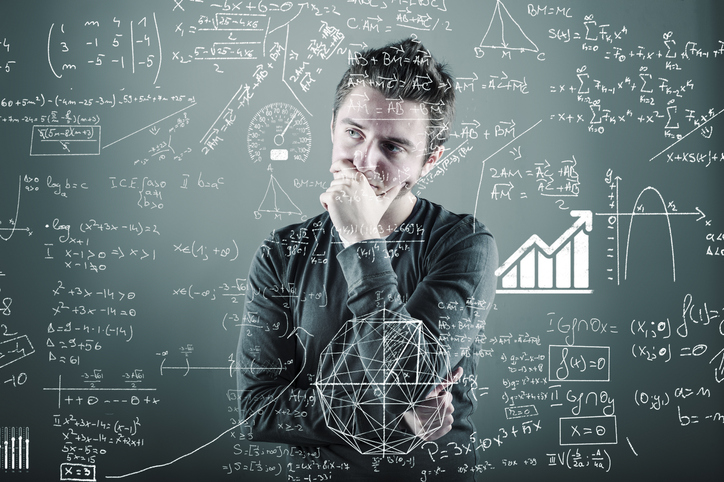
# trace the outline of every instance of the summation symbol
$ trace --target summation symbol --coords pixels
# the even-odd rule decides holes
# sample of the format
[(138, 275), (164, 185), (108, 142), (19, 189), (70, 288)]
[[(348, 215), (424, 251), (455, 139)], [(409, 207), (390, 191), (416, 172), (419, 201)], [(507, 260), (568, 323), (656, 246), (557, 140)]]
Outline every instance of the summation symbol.
[[(443, 381), (442, 376), (450, 372), (448, 354), (421, 321), (384, 309), (361, 318), (347, 321), (321, 354), (315, 385), (321, 402), (326, 425), (360, 453), (381, 455), (406, 454), (424, 442), (423, 438), (412, 433), (407, 429), (403, 414), (412, 410), (421, 403), (428, 392)], [(422, 430), (433, 433), (434, 416)]]

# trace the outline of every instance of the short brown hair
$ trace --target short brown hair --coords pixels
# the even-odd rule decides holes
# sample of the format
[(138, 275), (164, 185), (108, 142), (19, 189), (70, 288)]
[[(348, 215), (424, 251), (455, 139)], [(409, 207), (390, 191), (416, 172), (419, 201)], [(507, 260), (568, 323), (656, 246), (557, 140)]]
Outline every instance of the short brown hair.
[(425, 159), (428, 159), (434, 150), (448, 139), (454, 116), (455, 92), (451, 76), (445, 64), (439, 63), (419, 41), (410, 38), (376, 49), (367, 49), (357, 53), (336, 88), (332, 123), (336, 123), (338, 111), (349, 93), (359, 84), (375, 88), (387, 98), (397, 98), (423, 103), (428, 109), (428, 124), (426, 134), (426, 144)]

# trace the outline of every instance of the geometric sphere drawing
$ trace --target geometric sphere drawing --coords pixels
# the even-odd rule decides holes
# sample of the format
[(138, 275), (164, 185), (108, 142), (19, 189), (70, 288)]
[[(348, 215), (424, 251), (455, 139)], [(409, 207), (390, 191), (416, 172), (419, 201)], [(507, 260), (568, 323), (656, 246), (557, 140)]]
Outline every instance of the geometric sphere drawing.
[[(448, 352), (421, 321), (384, 309), (362, 318), (347, 321), (321, 354), (315, 383), (327, 427), (338, 435), (361, 454), (378, 455), (407, 454), (425, 441), (412, 433), (403, 419), (403, 414), (417, 407), (434, 387), (441, 383), (450, 370)], [(433, 433), (434, 416), (423, 428), (424, 433)]]

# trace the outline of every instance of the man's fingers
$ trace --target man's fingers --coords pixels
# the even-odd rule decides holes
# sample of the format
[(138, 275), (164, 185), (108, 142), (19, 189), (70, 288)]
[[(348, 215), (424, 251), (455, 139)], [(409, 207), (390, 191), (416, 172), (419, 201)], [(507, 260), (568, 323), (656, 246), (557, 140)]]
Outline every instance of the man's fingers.
[(452, 430), (452, 426), (447, 426), (432, 433), (427, 435), (424, 439), (424, 440), (429, 441), (434, 441), (440, 438), (445, 435)]
[(397, 196), (404, 186), (404, 182), (399, 184), (395, 185), (386, 191), (380, 198), (381, 198), (389, 204), (393, 203), (392, 202)]
[(329, 209), (329, 192), (325, 192), (319, 195), (320, 202), (325, 210), (328, 211)]
[(352, 174), (354, 172), (359, 172), (356, 168), (353, 163), (349, 161), (344, 159), (340, 159), (332, 163), (329, 170), (333, 175), (335, 179), (343, 176), (347, 174), (353, 177)]
[(350, 177), (339, 177), (341, 178), (336, 178), (331, 181), (330, 182), (328, 190), (333, 187), (338, 186), (345, 186), (354, 187), (354, 185), (355, 179)]
[[(448, 391), (442, 391), (432, 398), (428, 398), (423, 401), (414, 409), (405, 413), (405, 420), (409, 427), (420, 437), (425, 440), (431, 441), (439, 439), (451, 430), (454, 422), (454, 418), (453, 414), (454, 410), (452, 394)], [(449, 374), (452, 380), (456, 376), (462, 373), (457, 370)]]
[(443, 391), (458, 381), (462, 377), (463, 373), (463, 367), (459, 367), (453, 371), (448, 373), (444, 380), (438, 385), (428, 394), (426, 398), (432, 398), (437, 396)]
[(442, 392), (437, 397), (428, 400), (434, 404), (426, 408), (431, 411), (426, 418), (426, 421), (421, 424), (425, 427), (425, 431), (423, 438), (430, 441), (438, 439), (448, 433), (452, 428), (454, 422), (452, 396), (451, 392)]

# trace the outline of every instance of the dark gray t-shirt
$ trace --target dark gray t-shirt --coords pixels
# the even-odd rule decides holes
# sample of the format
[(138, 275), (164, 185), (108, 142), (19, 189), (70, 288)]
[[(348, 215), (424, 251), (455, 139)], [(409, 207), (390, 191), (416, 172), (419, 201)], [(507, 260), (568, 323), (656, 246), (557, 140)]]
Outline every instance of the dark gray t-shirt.
[[(253, 440), (290, 444), (286, 466), (288, 480), (431, 480), (434, 473), (442, 480), (474, 480), (477, 453), (471, 416), (476, 408), (477, 365), (486, 317), (493, 305), (498, 257), (492, 234), (470, 215), (456, 215), (427, 200), (419, 198), (410, 217), (387, 238), (367, 241), (345, 247), (326, 212), (304, 222), (277, 230), (260, 246), (251, 265), (237, 355), (240, 419), (251, 425)], [(452, 431), (434, 442), (424, 442), (409, 432), (401, 414), (413, 407), (457, 365), (464, 368), (463, 378), (449, 389), (453, 396), (455, 422)]]

